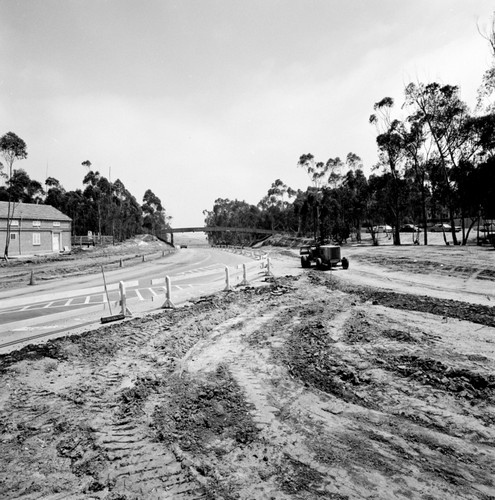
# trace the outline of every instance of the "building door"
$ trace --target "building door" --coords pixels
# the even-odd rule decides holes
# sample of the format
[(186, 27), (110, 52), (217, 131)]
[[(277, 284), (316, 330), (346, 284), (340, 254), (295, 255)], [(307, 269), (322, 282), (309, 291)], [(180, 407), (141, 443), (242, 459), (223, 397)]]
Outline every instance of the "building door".
[(52, 248), (53, 252), (59, 252), (60, 250), (60, 233), (52, 233)]

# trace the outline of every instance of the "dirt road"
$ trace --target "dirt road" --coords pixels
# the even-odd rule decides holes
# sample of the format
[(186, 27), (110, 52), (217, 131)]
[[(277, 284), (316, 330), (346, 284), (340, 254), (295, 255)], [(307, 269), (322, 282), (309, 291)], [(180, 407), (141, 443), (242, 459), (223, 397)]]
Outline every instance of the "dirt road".
[[(495, 265), (493, 254), (484, 249), (470, 249), (471, 260), (463, 259), (464, 275), (453, 269), (460, 256), (433, 246), (428, 252), (411, 247), (383, 249), (357, 247), (345, 249), (354, 265), (372, 268), (375, 277), (359, 279), (359, 273), (302, 271), (293, 252), (279, 249), (272, 252), (275, 277), (256, 289), (248, 286), (204, 298), (188, 307), (152, 315), (14, 352), (0, 359), (0, 497), (31, 499), (237, 499), (495, 499), (495, 374), (495, 310), (486, 297), (484, 284), (477, 293), (476, 283), (494, 283)], [(412, 292), (418, 277), (425, 276), (424, 294), (406, 293), (408, 275)], [(444, 283), (445, 298), (430, 291)], [(393, 283), (397, 273), (402, 274), (395, 291)], [(457, 285), (469, 282), (463, 292)]]

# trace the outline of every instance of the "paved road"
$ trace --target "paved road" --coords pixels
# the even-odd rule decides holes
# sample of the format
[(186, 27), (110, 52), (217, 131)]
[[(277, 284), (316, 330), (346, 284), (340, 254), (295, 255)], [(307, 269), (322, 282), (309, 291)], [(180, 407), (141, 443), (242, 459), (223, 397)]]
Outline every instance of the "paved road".
[(225, 288), (226, 282), (225, 267), (229, 269), (230, 284), (234, 286), (243, 280), (243, 264), (249, 280), (259, 279), (264, 273), (259, 256), (250, 252), (241, 255), (216, 249), (200, 248), (190, 248), (156, 261), (143, 263), (135, 267), (104, 272), (108, 292), (104, 290), (102, 274), (59, 280), (0, 293), (0, 352), (14, 344), (19, 348), (19, 342), (48, 336), (53, 333), (59, 335), (75, 329), (93, 327), (100, 324), (100, 318), (120, 313), (119, 281), (125, 282), (127, 305), (131, 312), (141, 313), (161, 308), (165, 301), (165, 277), (169, 276), (171, 280), (172, 301), (178, 305), (188, 300)]

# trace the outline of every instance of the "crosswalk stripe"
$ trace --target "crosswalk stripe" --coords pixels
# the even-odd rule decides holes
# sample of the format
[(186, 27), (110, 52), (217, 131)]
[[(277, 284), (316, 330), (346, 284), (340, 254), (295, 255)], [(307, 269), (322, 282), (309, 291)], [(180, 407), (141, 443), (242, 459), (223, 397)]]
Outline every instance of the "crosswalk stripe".
[(138, 292), (140, 291), (136, 289), (135, 292), (139, 300), (144, 301), (144, 299), (140, 292)]
[(84, 304), (88, 304), (90, 301), (91, 296), (87, 296), (85, 299)]
[(68, 306), (72, 303), (73, 299), (74, 298), (70, 298), (64, 305), (64, 306)]
[(53, 301), (48, 303), (44, 306), (42, 307), (44, 308), (49, 308), (54, 303)]
[(152, 294), (154, 296), (158, 296), (158, 294), (151, 288), (149, 288), (149, 290)]

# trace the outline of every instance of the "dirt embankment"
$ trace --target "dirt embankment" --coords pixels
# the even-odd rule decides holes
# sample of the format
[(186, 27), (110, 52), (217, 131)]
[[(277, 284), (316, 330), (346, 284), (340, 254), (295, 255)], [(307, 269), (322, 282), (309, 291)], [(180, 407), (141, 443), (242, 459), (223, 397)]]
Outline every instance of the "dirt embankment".
[(453, 499), (495, 499), (495, 417), (495, 345), (494, 308), (388, 292), (348, 285), (343, 277), (310, 271), (298, 277), (282, 277), (259, 288), (248, 287), (202, 299), (187, 308), (162, 313), (16, 351), (0, 358), (0, 498), (97, 499), (193, 498), (226, 499)]

